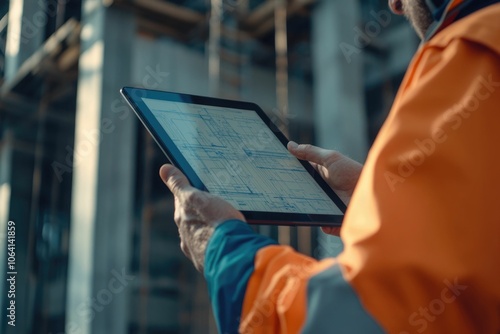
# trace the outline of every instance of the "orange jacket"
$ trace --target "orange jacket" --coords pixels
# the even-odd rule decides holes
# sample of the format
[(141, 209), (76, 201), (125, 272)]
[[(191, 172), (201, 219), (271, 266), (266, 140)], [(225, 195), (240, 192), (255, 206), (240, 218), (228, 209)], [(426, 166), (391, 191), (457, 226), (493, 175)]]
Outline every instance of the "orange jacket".
[(255, 234), (241, 222), (229, 221), (217, 228), (207, 248), (205, 273), (220, 332), (226, 333), (239, 332), (246, 333), (368, 333), (375, 332), (410, 333), (500, 333), (500, 195), (500, 97), (500, 4), (495, 4), (462, 18), (439, 32), (420, 48), (409, 68), (388, 118), (371, 150), (346, 215), (341, 235), (346, 249), (336, 258), (318, 262)]

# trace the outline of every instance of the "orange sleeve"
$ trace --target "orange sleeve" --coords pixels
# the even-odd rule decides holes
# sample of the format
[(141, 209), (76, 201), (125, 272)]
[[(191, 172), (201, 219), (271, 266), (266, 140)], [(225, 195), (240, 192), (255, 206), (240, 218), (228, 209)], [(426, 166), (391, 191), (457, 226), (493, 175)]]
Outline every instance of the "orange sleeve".
[[(459, 38), (439, 37), (428, 45), (423, 46), (407, 74), (392, 110), (371, 151), (346, 216), (342, 234), (346, 251), (337, 259), (345, 269), (345, 277), (358, 294), (366, 308), (389, 333), (498, 333), (500, 329), (500, 266), (497, 258), (500, 253), (500, 213), (498, 201), (500, 182), (498, 146), (500, 142), (500, 43), (498, 19), (489, 18), (494, 32), (484, 30), (488, 25), (483, 21), (481, 30)], [(486, 41), (476, 38), (481, 33)]]
[(307, 285), (310, 278), (321, 271), (333, 265), (335, 261), (331, 259), (320, 262), (295, 252), (290, 247), (276, 246), (271, 246), (261, 250), (257, 255), (255, 263), (255, 270), (248, 284), (243, 306), (242, 319), (240, 327), (240, 333), (299, 333), (305, 322), (307, 305)]
[(234, 333), (238, 332), (246, 334), (267, 333), (343, 333), (347, 331), (354, 333), (382, 333), (381, 328), (362, 306), (355, 292), (344, 279), (343, 274), (335, 259), (318, 261), (298, 253), (289, 247), (274, 245), (274, 241), (255, 233), (245, 222), (232, 220), (225, 222), (217, 227), (208, 245), (205, 261), (205, 275), (216, 321), (220, 333)]
[(420, 49), (406, 76), (392, 110), (371, 151), (345, 217), (342, 233), (344, 252), (335, 259), (318, 261), (299, 254), (287, 247), (273, 245), (269, 240), (257, 235), (242, 222), (229, 222), (218, 227), (207, 250), (206, 273), (213, 305), (220, 323), (232, 333), (238, 328), (241, 333), (388, 333), (500, 333), (500, 267), (498, 259), (500, 252), (500, 213), (497, 194), (500, 188), (500, 157), (498, 151), (500, 133), (500, 5), (495, 5), (460, 21), (445, 29)]

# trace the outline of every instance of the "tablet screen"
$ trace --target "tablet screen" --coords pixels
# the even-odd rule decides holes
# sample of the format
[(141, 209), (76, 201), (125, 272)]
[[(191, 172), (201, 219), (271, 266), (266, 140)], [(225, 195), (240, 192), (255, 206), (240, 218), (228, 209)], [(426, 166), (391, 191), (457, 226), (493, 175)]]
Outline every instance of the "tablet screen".
[(341, 211), (295, 157), (287, 150), (255, 111), (171, 101), (142, 98), (142, 99), (210, 193), (221, 197), (242, 211), (312, 214), (343, 215)]

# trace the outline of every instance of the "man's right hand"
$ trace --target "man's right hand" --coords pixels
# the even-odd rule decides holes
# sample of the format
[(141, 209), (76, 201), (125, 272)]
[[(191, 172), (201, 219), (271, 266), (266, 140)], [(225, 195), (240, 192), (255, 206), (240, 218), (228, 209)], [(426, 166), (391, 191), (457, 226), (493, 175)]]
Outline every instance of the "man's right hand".
[[(330, 186), (345, 204), (348, 205), (361, 173), (363, 166), (359, 163), (343, 155), (336, 151), (323, 149), (312, 145), (304, 144), (299, 145), (292, 141), (288, 143), (288, 148), (291, 153), (299, 159), (309, 161), (316, 170)], [(339, 236), (340, 228), (321, 228), (325, 233)]]

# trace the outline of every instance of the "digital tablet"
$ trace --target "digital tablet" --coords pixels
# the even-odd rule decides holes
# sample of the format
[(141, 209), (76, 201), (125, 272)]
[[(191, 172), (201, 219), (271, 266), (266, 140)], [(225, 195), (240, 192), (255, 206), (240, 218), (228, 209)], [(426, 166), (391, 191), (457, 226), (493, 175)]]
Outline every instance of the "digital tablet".
[(170, 161), (184, 173), (194, 187), (221, 197), (243, 213), (249, 223), (276, 225), (331, 226), (340, 226), (346, 209), (344, 204), (308, 162), (298, 160), (286, 148), (288, 140), (271, 121), (259, 106), (253, 103), (128, 87), (124, 87), (120, 91)]

